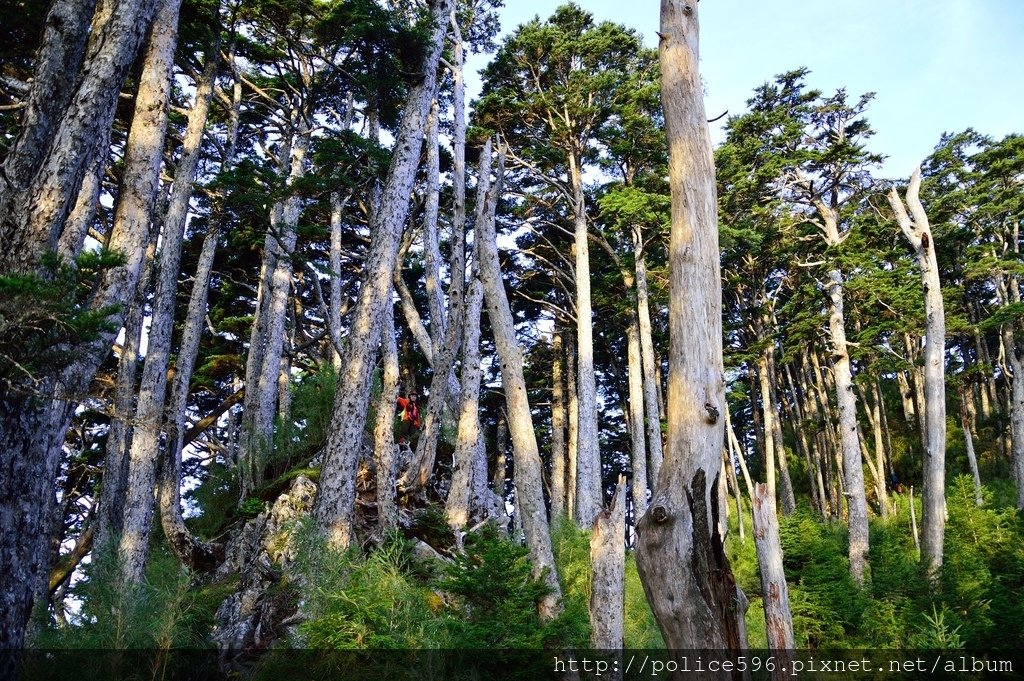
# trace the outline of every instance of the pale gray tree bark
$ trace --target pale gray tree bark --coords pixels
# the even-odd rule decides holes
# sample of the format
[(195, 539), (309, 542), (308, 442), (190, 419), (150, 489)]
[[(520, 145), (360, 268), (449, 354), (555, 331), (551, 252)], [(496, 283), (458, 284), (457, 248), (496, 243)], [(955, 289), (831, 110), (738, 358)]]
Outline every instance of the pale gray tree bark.
[(380, 316), (391, 290), (390, 280), (395, 269), (400, 236), (408, 214), (410, 194), (415, 178), (426, 119), (437, 88), (439, 62), (453, 0), (438, 0), (432, 7), (432, 29), (421, 67), (422, 80), (411, 90), (396, 139), (390, 168), (373, 225), (373, 234), (358, 298), (353, 313), (343, 370), (339, 378), (318, 493), (313, 512), (317, 526), (334, 548), (347, 548), (353, 540), (352, 518), (355, 500), (355, 477), (366, 416), (375, 357), (381, 334)]
[[(212, 71), (204, 81), (198, 84), (196, 104), (190, 117), (180, 171), (172, 193), (161, 239), (159, 266), (157, 270), (153, 309), (129, 454), (124, 521), (118, 551), (120, 578), (128, 584), (138, 584), (144, 579), (154, 508), (154, 493), (167, 382), (167, 371), (181, 250), (192, 180), (213, 85)], [(161, 116), (147, 121), (151, 135), (159, 136), (159, 147), (154, 143), (147, 158), (139, 160), (149, 165), (138, 174), (151, 174), (155, 186), (162, 160), (163, 143), (177, 40), (178, 19), (181, 0), (164, 0), (154, 22), (136, 104), (136, 113), (143, 112), (148, 120), (155, 108)]]
[(596, 516), (591, 533), (590, 554), (592, 575), (589, 608), (591, 628), (591, 648), (603, 650), (614, 650), (623, 648), (624, 638), (624, 588), (625, 566), (626, 504), (626, 476), (620, 475), (610, 505)]
[(923, 469), (922, 559), (929, 577), (936, 580), (943, 561), (945, 518), (945, 460), (946, 438), (945, 371), (945, 316), (934, 242), (926, 212), (919, 197), (921, 177), (920, 168), (915, 168), (905, 195), (906, 207), (894, 188), (889, 191), (888, 198), (901, 230), (915, 252), (919, 265), (924, 296), (926, 323), (926, 344), (924, 350), (924, 409), (927, 432)]
[(394, 427), (400, 375), (398, 347), (395, 333), (393, 305), (384, 304), (381, 315), (382, 386), (376, 409), (376, 421), (374, 431), (374, 451), (376, 467), (377, 508), (380, 531), (384, 532), (398, 525), (398, 510), (396, 500), (397, 467), (398, 463), (394, 433)]
[(777, 658), (777, 667), (772, 678), (785, 679), (791, 671), (783, 671), (783, 667), (790, 667), (788, 656), (795, 646), (792, 618), (788, 595), (788, 587), (783, 566), (783, 556), (779, 533), (778, 519), (774, 507), (770, 502), (766, 485), (758, 483), (753, 500), (753, 528), (762, 589), (767, 640), (769, 648)]
[(568, 517), (576, 518), (576, 504), (578, 469), (578, 460), (579, 408), (579, 398), (576, 379), (577, 375), (576, 368), (575, 337), (572, 333), (565, 338), (567, 414), (567, 496), (566, 511)]
[(698, 67), (699, 24), (697, 3), (690, 0), (662, 0), (660, 38), (661, 87), (669, 152), (669, 180), (672, 198), (672, 217), (669, 256), (670, 301), (669, 314), (670, 343), (667, 452), (650, 506), (638, 527), (637, 564), (646, 593), (668, 648), (738, 650), (741, 644), (736, 587), (717, 529), (718, 508), (716, 478), (720, 473), (719, 458), (724, 435), (722, 413), (727, 409), (722, 352), (722, 307), (714, 165)]
[(552, 334), (551, 351), (552, 355), (551, 446), (552, 467), (550, 489), (552, 519), (565, 516), (567, 507), (566, 490), (567, 465), (565, 436), (566, 426), (566, 413), (563, 374), (563, 350), (562, 335), (559, 329)]
[(637, 298), (637, 307), (643, 370), (644, 405), (646, 428), (646, 441), (649, 448), (649, 485), (652, 490), (656, 484), (663, 458), (663, 453), (659, 399), (660, 389), (657, 382), (658, 371), (656, 367), (650, 310), (649, 293), (645, 260), (643, 235), (638, 227), (633, 230), (634, 254), (634, 262)]
[(632, 488), (633, 515), (634, 522), (639, 519), (646, 510), (648, 489), (647, 458), (648, 451), (646, 447), (642, 367), (639, 324), (635, 314), (632, 314), (627, 331), (629, 415), (631, 446)]
[(982, 492), (982, 485), (974, 443), (974, 439), (969, 411), (969, 402), (972, 398), (969, 389), (962, 389), (960, 395), (961, 403), (960, 418), (964, 436), (966, 452), (975, 488), (975, 504), (979, 507), (985, 503)]
[(602, 469), (598, 437), (597, 395), (593, 353), (593, 328), (589, 252), (588, 224), (582, 174), (579, 159), (575, 154), (569, 154), (570, 177), (572, 188), (574, 229), (576, 306), (577, 326), (576, 359), (579, 419), (578, 424), (575, 518), (581, 527), (590, 527), (603, 506)]
[[(551, 591), (540, 600), (538, 611), (543, 621), (551, 620), (561, 612), (561, 590), (555, 568), (542, 486), (542, 468), (523, 371), (523, 356), (515, 336), (514, 321), (502, 280), (496, 242), (495, 213), (500, 192), (504, 167), (504, 149), (499, 150), (495, 185), (484, 188), (483, 195), (488, 197), (486, 218), (476, 225), (476, 246), (479, 257), (479, 268), (490, 322), (492, 326), (509, 416), (508, 423), (513, 445), (517, 513), (521, 519), (534, 576), (544, 582)], [(479, 182), (489, 184), (491, 146), (489, 140), (482, 152)]]

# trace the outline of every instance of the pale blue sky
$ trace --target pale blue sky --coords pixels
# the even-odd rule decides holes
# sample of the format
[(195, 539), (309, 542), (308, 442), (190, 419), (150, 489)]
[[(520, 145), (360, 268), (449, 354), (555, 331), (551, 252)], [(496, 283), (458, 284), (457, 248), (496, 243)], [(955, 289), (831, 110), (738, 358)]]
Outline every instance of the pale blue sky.
[[(871, 150), (889, 156), (883, 172), (890, 176), (908, 176), (915, 165), (931, 152), (941, 133), (970, 127), (997, 137), (1024, 130), (1024, 0), (782, 0), (703, 0), (701, 4), (701, 68), (707, 91), (706, 105), (709, 116), (742, 113), (753, 88), (781, 72), (804, 65), (812, 70), (808, 83), (829, 93), (844, 86), (852, 96), (871, 91), (878, 93), (867, 114), (876, 131)], [(599, 20), (613, 20), (639, 30), (653, 47), (661, 10), (658, 0), (579, 0)], [(562, 1), (558, 0), (507, 0), (501, 16), (505, 32), (537, 15), (547, 18)], [(466, 80), (474, 93), (479, 81), (471, 76)]]

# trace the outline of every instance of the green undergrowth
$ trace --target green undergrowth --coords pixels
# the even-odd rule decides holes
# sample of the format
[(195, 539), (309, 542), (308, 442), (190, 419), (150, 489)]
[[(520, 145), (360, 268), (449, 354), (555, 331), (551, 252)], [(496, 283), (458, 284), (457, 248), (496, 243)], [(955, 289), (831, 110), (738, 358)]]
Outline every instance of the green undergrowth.
[[(893, 494), (893, 515), (871, 519), (868, 583), (864, 589), (856, 589), (849, 575), (845, 526), (839, 523), (826, 523), (805, 506), (780, 519), (780, 531), (797, 647), (843, 648), (1016, 649), (1024, 646), (1024, 635), (1018, 624), (1024, 617), (1024, 524), (1013, 506), (996, 503), (1006, 490), (985, 488), (985, 505), (975, 506), (972, 480), (960, 475), (948, 485), (944, 567), (934, 585), (929, 582), (921, 568), (911, 532), (909, 496)], [(766, 646), (757, 561), (748, 524), (745, 542), (740, 542), (734, 513), (726, 548), (735, 577), (752, 602), (747, 614), (748, 633), (752, 647)], [(914, 499), (918, 524), (921, 518), (920, 496)]]

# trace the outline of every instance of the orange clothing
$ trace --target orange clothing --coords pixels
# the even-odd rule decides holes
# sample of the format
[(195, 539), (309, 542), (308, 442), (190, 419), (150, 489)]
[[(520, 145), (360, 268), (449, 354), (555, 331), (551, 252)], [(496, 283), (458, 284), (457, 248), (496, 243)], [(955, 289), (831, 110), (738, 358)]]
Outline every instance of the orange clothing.
[(420, 412), (419, 414), (418, 403), (402, 397), (398, 397), (397, 400), (398, 407), (402, 409), (401, 418), (402, 422), (411, 422), (413, 426), (417, 429), (421, 428)]

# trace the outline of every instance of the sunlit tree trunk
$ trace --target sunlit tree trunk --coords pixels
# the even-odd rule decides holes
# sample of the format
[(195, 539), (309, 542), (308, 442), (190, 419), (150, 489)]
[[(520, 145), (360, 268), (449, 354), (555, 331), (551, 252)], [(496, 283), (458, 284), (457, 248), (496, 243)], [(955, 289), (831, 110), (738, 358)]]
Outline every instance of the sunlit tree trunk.
[(566, 515), (566, 482), (567, 468), (565, 438), (566, 422), (566, 413), (563, 374), (563, 344), (560, 329), (556, 329), (552, 336), (551, 350), (552, 358), (551, 455), (552, 459), (551, 486), (551, 515), (552, 519)]
[(389, 172), (373, 222), (373, 233), (358, 297), (353, 313), (348, 342), (336, 393), (318, 493), (313, 512), (317, 527), (335, 548), (347, 548), (353, 540), (353, 515), (355, 500), (355, 476), (366, 418), (375, 357), (381, 334), (380, 316), (391, 290), (391, 280), (396, 264), (399, 242), (409, 209), (409, 198), (415, 179), (426, 120), (437, 89), (438, 66), (452, 5), (452, 0), (438, 0), (432, 6), (432, 31), (421, 65), (422, 81), (411, 90), (396, 139)]
[[(515, 336), (514, 320), (504, 287), (498, 257), (495, 229), (495, 213), (503, 175), (504, 155), (504, 149), (498, 155), (495, 185), (484, 189), (482, 195), (487, 196), (487, 217), (476, 225), (476, 234), (480, 273), (490, 323), (493, 331), (509, 417), (508, 423), (513, 445), (517, 514), (521, 519), (534, 576), (542, 580), (549, 587), (549, 593), (541, 598), (538, 606), (539, 614), (544, 621), (551, 620), (561, 612), (561, 590), (555, 569), (543, 493), (541, 463), (523, 371), (523, 356)], [(478, 183), (489, 182), (491, 147), (489, 141), (483, 149)]]
[(589, 610), (591, 629), (591, 645), (593, 649), (608, 650), (622, 649), (624, 639), (624, 589), (626, 522), (626, 487), (625, 476), (620, 476), (609, 506), (596, 516), (591, 533), (590, 554), (592, 574)]
[(394, 427), (400, 375), (397, 341), (395, 336), (394, 313), (393, 306), (385, 304), (381, 313), (382, 379), (382, 386), (376, 409), (376, 421), (374, 431), (374, 450), (376, 466), (376, 478), (378, 521), (382, 533), (397, 526), (398, 512), (396, 501), (397, 460), (394, 436)]
[(631, 315), (630, 325), (627, 330), (627, 340), (629, 396), (629, 416), (631, 443), (632, 490), (633, 512), (634, 522), (646, 511), (647, 501), (647, 449), (645, 435), (643, 384), (639, 325), (635, 315)]
[(645, 258), (643, 235), (636, 227), (633, 231), (634, 253), (634, 262), (637, 298), (637, 308), (641, 347), (646, 435), (646, 441), (650, 452), (648, 474), (651, 489), (655, 486), (663, 459), (663, 452), (659, 400), (660, 388), (657, 383), (658, 372), (656, 368)]
[(667, 452), (651, 503), (638, 528), (637, 563), (647, 596), (668, 648), (738, 650), (741, 643), (736, 587), (718, 533), (717, 482), (724, 431), (723, 411), (727, 409), (722, 353), (722, 309), (714, 164), (698, 68), (698, 4), (687, 0), (662, 0), (661, 9), (660, 52), (662, 95), (669, 152), (669, 180), (672, 197), (672, 216), (669, 252), (670, 305), (669, 312), (670, 343)]
[(943, 562), (945, 518), (945, 460), (946, 438), (945, 373), (945, 315), (934, 243), (928, 219), (919, 197), (921, 174), (918, 167), (912, 175), (906, 194), (906, 207), (894, 188), (889, 192), (888, 198), (901, 230), (915, 251), (919, 264), (925, 301), (926, 331), (926, 345), (924, 351), (924, 408), (927, 434), (923, 470), (922, 560), (931, 579), (936, 579)]
[(777, 517), (767, 495), (766, 485), (758, 484), (753, 501), (753, 527), (764, 605), (764, 612), (768, 647), (776, 657), (777, 666), (772, 678), (785, 679), (789, 672), (783, 671), (783, 667), (790, 667), (788, 656), (795, 647), (792, 618), (788, 596), (788, 587), (783, 566), (783, 557)]

